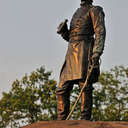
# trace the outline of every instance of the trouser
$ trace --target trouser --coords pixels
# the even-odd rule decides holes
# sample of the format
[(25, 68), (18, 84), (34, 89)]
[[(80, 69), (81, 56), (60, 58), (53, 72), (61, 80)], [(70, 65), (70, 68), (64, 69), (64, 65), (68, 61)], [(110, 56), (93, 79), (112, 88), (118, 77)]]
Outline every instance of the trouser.
[[(58, 103), (58, 120), (65, 120), (67, 117), (70, 111), (70, 93), (73, 87), (73, 85), (76, 83), (73, 81), (69, 81), (65, 83), (62, 87), (58, 87), (57, 89)], [(88, 84), (87, 86), (82, 93), (81, 98), (81, 119), (84, 120), (89, 120), (91, 119), (91, 115), (93, 102), (92, 94), (93, 90), (92, 84)], [(84, 84), (84, 82), (78, 81), (79, 87), (82, 88)]]

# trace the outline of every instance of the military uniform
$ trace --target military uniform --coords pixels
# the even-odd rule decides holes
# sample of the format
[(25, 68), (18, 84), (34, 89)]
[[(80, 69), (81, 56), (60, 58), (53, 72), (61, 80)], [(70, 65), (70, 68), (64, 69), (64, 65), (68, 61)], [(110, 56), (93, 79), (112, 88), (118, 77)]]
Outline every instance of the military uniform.
[[(68, 30), (66, 25), (65, 28), (66, 28), (61, 34), (61, 35), (65, 40), (69, 42), (68, 47), (67, 53), (65, 59), (65, 61), (62, 67), (60, 75), (60, 80), (59, 85), (57, 89), (58, 101), (58, 119), (61, 120), (67, 119), (66, 118), (69, 113), (70, 103), (70, 92), (72, 89), (74, 84), (78, 84), (81, 88), (83, 85), (87, 75), (88, 65), (92, 63), (92, 62), (91, 58), (96, 56), (100, 57), (103, 52), (106, 32), (105, 29), (104, 16), (105, 16), (102, 8), (98, 6), (93, 6), (95, 5), (84, 3), (86, 4), (81, 5), (81, 7), (77, 9), (72, 18), (70, 25), (70, 29)], [(89, 80), (88, 85), (85, 89), (86, 90), (82, 93), (81, 100), (81, 119), (90, 120), (91, 116), (92, 106), (93, 101), (92, 100), (92, 91), (93, 89), (92, 84), (98, 81), (99, 72), (99, 63), (97, 62), (98, 67), (94, 69)]]

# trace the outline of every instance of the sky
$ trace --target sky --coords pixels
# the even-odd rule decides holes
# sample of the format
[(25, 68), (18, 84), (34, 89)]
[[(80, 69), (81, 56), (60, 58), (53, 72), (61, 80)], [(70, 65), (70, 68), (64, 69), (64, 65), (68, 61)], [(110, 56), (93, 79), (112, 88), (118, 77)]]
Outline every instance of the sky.
[[(69, 20), (68, 25), (69, 25), (72, 16), (75, 11), (80, 5), (80, 0), (53, 0), (49, 1), (39, 0), (0, 0), (0, 97), (3, 91), (7, 92), (11, 87), (12, 82), (17, 79), (21, 79), (27, 72), (28, 74), (44, 65), (47, 71), (52, 71), (52, 78), (58, 81), (59, 77), (59, 73), (62, 65), (64, 61), (64, 58), (66, 53), (68, 42), (64, 41), (56, 32), (58, 25), (67, 18)], [(127, 14), (128, 10), (127, 6), (128, 4), (128, 0), (123, 0), (123, 2), (120, 0), (94, 0), (94, 4), (102, 6), (104, 10), (105, 14), (105, 20), (107, 33), (106, 38), (104, 54), (102, 56), (102, 61), (101, 70), (108, 70), (116, 65), (121, 65), (128, 66), (128, 61), (127, 57), (128, 53), (128, 42), (127, 33), (128, 28), (127, 24), (128, 22), (128, 18)]]

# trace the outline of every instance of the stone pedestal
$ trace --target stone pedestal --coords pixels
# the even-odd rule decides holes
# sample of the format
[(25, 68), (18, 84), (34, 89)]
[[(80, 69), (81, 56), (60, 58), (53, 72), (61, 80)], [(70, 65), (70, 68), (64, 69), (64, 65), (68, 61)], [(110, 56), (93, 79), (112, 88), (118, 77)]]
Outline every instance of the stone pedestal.
[(128, 128), (128, 122), (95, 122), (80, 120), (82, 121), (78, 120), (76, 121), (72, 121), (68, 120), (70, 121), (46, 121), (38, 122), (21, 128)]

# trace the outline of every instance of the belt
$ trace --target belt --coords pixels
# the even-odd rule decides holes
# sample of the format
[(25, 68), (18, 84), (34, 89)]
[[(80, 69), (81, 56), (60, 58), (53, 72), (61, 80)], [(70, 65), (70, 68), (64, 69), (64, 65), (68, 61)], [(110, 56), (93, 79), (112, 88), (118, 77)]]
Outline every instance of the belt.
[(94, 39), (94, 37), (89, 35), (79, 35), (75, 36), (71, 36), (69, 39), (69, 41), (70, 43), (76, 41), (89, 40)]

